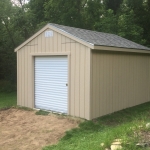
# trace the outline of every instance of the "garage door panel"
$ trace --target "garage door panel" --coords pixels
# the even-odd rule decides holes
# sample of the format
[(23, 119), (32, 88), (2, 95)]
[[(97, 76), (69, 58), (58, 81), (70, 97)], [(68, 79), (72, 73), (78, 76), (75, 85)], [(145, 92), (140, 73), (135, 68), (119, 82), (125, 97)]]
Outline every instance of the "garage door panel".
[[(47, 105), (47, 102), (50, 102), (48, 101), (44, 101), (43, 103), (42, 98), (40, 102), (40, 99), (38, 104), (37, 102), (37, 106), (39, 103), (39, 107), (42, 101), (43, 105), (44, 103), (46, 108)], [(51, 104), (54, 105), (59, 105), (60, 103), (55, 101), (51, 101)], [(59, 107), (59, 108), (66, 105), (68, 103), (64, 103), (60, 106)]]
[[(59, 85), (59, 89), (66, 90), (64, 88), (66, 87), (60, 84), (58, 84), (48, 83), (52, 85), (48, 86), (48, 85), (46, 82), (47, 85), (41, 84), (36, 84), (36, 86), (41, 86), (39, 88), (42, 90), (41, 88), (43, 87), (44, 89), (43, 90), (47, 87), (49, 89), (51, 89), (51, 87), (54, 91), (57, 90), (57, 89)], [(64, 84), (65, 84), (65, 83), (64, 82)]]
[(38, 108), (48, 110), (56, 111), (64, 113), (67, 113), (67, 104), (68, 88), (66, 85), (67, 82), (68, 84), (68, 65), (67, 56), (51, 56), (49, 57), (35, 57), (35, 107)]
[[(45, 77), (45, 78), (43, 77), (42, 78), (40, 76), (38, 78), (40, 78), (38, 82), (36, 81), (35, 84), (39, 84), (40, 83), (41, 84), (41, 83), (44, 83), (44, 84), (46, 83), (49, 84), (49, 83), (63, 83), (65, 87), (66, 86), (67, 81), (63, 81), (61, 79), (58, 79), (61, 78), (60, 76), (59, 78), (56, 77), (54, 78), (51, 77), (50, 75), (49, 77)], [(48, 79), (51, 78), (51, 80)], [(40, 82), (42, 82), (40, 83)], [(67, 77), (66, 77), (67, 78)], [(56, 82), (55, 82), (56, 81)], [(65, 83), (65, 84), (64, 84)]]
[[(52, 94), (51, 95), (48, 100), (52, 100), (51, 101), (54, 99), (59, 98), (59, 103), (62, 99), (66, 99), (64, 98), (63, 97), (67, 94), (63, 95), (60, 95)], [(49, 93), (41, 93), (43, 94), (38, 94), (36, 97), (38, 98), (43, 97), (47, 98), (49, 95)], [(45, 101), (45, 100), (44, 99), (44, 101)]]

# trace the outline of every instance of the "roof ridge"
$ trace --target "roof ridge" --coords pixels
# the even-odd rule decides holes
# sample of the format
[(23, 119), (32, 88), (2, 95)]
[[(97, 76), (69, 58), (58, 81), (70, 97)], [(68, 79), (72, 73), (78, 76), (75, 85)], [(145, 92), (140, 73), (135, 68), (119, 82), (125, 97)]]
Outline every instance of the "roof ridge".
[(89, 43), (91, 43), (95, 45), (104, 46), (104, 45), (107, 46), (120, 47), (136, 49), (150, 50), (150, 48), (147, 47), (132, 41), (115, 34), (102, 32), (89, 30), (80, 28), (73, 27), (62, 25), (51, 23), (48, 24), (51, 25), (72, 35)]
[[(118, 35), (112, 33), (100, 32), (95, 30), (91, 30), (82, 28), (74, 27), (62, 25), (58, 24), (50, 23), (48, 24), (55, 25), (66, 27), (75, 29), (84, 30), (86, 31), (99, 33), (106, 34), (110, 34), (116, 36), (118, 36)], [(119, 37), (120, 37), (121, 36), (119, 36)]]

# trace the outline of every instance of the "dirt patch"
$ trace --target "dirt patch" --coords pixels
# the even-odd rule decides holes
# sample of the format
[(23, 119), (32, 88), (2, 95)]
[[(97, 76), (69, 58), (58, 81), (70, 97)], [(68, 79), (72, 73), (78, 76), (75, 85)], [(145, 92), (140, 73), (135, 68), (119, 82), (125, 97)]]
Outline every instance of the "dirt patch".
[(28, 111), (17, 109), (8, 109), (10, 110), (6, 110), (0, 111), (0, 150), (41, 150), (43, 146), (54, 144), (56, 144), (60, 138), (64, 136), (66, 131), (76, 127), (78, 126), (78, 121), (70, 119), (66, 117), (61, 117), (54, 115), (45, 116), (41, 116), (35, 115), (35, 111)]

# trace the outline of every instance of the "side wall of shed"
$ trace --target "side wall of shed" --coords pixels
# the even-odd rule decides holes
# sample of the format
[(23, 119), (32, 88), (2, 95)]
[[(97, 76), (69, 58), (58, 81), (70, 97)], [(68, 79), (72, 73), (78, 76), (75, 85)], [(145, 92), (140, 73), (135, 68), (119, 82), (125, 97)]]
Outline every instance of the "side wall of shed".
[(92, 62), (91, 60), (92, 65), (91, 86), (91, 119), (111, 113), (125, 108), (134, 106), (142, 103), (147, 102), (150, 100), (149, 94), (150, 94), (150, 55), (146, 54), (130, 53), (121, 52), (117, 52), (99, 51), (93, 50), (92, 53)]
[[(54, 30), (54, 35), (53, 37), (45, 38), (45, 34), (44, 32), (39, 35), (20, 49), (20, 50), (17, 51), (17, 103), (18, 105), (27, 107), (34, 108), (34, 57), (38, 54), (49, 56), (51, 52), (51, 54), (59, 54), (69, 52), (69, 57), (68, 61), (69, 67), (69, 87), (69, 96), (68, 100), (69, 104), (69, 115), (71, 115), (83, 118), (89, 119), (90, 101), (90, 49), (82, 44), (78, 43), (71, 39), (55, 31)], [(51, 29), (46, 29), (49, 30)]]

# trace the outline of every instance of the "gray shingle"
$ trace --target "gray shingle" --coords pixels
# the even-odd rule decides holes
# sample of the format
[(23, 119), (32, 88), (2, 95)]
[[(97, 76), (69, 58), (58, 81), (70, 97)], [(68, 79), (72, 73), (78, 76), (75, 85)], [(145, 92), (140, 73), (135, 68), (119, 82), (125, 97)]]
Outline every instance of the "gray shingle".
[(150, 48), (146, 47), (131, 41), (116, 35), (112, 34), (105, 33), (101, 32), (99, 32), (88, 30), (77, 28), (65, 26), (56, 24), (50, 23), (50, 25), (55, 27), (76, 37), (94, 45), (103, 46), (117, 47), (128, 48), (137, 49), (150, 50)]

